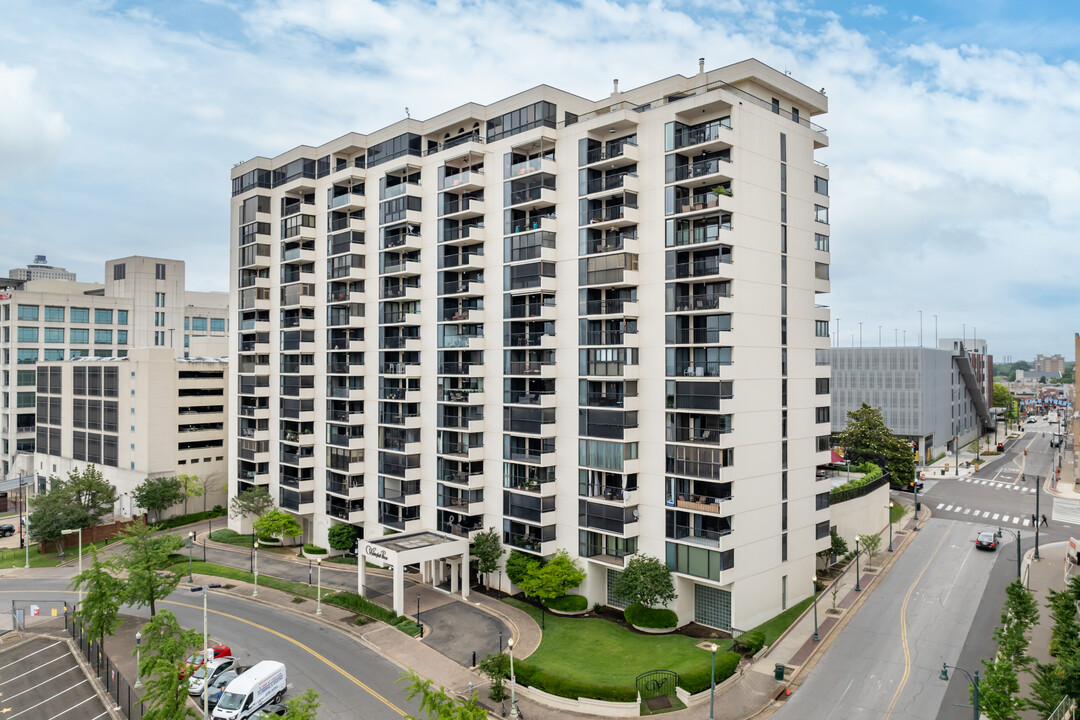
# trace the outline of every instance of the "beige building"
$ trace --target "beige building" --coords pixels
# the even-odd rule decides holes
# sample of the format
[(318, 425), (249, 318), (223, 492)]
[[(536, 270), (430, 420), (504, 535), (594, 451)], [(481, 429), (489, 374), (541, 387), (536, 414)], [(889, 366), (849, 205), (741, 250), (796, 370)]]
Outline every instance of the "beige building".
[[(175, 356), (225, 357), (228, 349), (228, 294), (185, 291), (185, 265), (184, 261), (135, 256), (106, 262), (106, 283), (85, 283), (53, 279), (24, 281), (0, 278), (0, 477), (16, 477), (31, 470), (28, 462), (35, 449), (35, 367), (37, 362), (53, 362), (84, 357), (125, 357), (133, 348), (168, 347)], [(194, 342), (195, 354), (187, 349)]]
[(814, 158), (828, 142), (825, 130), (809, 120), (827, 110), (826, 97), (755, 60), (690, 76), (675, 76), (593, 101), (544, 85), (488, 105), (467, 104), (427, 120), (407, 119), (367, 135), (352, 133), (317, 147), (301, 146), (274, 158), (256, 157), (232, 170), (230, 301), (238, 320), (231, 350), (234, 395), (230, 418), (230, 494), (260, 484), (302, 521), (306, 540), (323, 544), (333, 523), (355, 523), (369, 540), (393, 531), (434, 530), (465, 537), (494, 526), (507, 548), (546, 558), (561, 547), (581, 559), (589, 574), (581, 590), (592, 601), (620, 605), (610, 588), (629, 555), (641, 552), (664, 560), (677, 576), (679, 618), (721, 628), (753, 626), (807, 595), (816, 552), (829, 544), (828, 484), (816, 482), (815, 466), (829, 461), (829, 308), (817, 304), (829, 288), (828, 168)]
[(34, 280), (60, 280), (75, 281), (77, 278), (75, 273), (62, 268), (48, 265), (46, 255), (36, 255), (33, 263), (23, 268), (14, 268), (9, 271), (10, 278), (23, 281)]
[(1049, 356), (1038, 354), (1034, 358), (1033, 370), (1037, 372), (1056, 372), (1064, 375), (1066, 368), (1066, 362), (1064, 357), (1060, 354)]
[(87, 357), (55, 362), (40, 362), (36, 368), (37, 413), (36, 448), (33, 467), (40, 487), (49, 475), (65, 476), (69, 470), (94, 464), (117, 489), (120, 496), (114, 514), (126, 517), (133, 513), (131, 490), (148, 477), (194, 475), (207, 482), (207, 497), (190, 501), (192, 510), (226, 503), (225, 421), (227, 389), (227, 361), (223, 359), (176, 359), (171, 348), (132, 349), (126, 357), (97, 358)]

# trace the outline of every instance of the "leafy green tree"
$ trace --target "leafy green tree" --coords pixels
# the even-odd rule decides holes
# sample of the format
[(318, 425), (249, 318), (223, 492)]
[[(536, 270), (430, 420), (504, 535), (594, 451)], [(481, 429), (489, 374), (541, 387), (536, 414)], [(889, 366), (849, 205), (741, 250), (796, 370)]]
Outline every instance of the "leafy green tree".
[(881, 540), (880, 536), (876, 534), (869, 534), (860, 536), (859, 540), (861, 547), (861, 552), (867, 556), (868, 564), (872, 566), (874, 557), (880, 552)]
[(181, 485), (183, 494), (184, 508), (184, 514), (188, 515), (188, 499), (200, 497), (204, 494), (204, 489), (202, 483), (197, 475), (180, 474), (176, 476)]
[(1012, 396), (1006, 385), (999, 383), (993, 383), (993, 403), (995, 407), (1006, 408), (1010, 408)]
[(290, 513), (275, 509), (266, 513), (253, 522), (253, 528), (259, 536), (281, 538), (289, 537), (293, 538), (302, 533), (302, 527)]
[(497, 570), (499, 561), (506, 551), (501, 545), (499, 535), (496, 529), (492, 527), (476, 534), (472, 542), (471, 553), (477, 562), (477, 571), (485, 575), (485, 585), (489, 586), (489, 575)]
[(505, 687), (505, 682), (510, 676), (510, 662), (509, 655), (505, 653), (489, 654), (478, 666), (481, 673), (488, 677), (490, 681), (490, 687), (489, 698), (496, 702), (501, 702), (508, 697)]
[(291, 698), (286, 701), (286, 713), (282, 716), (284, 720), (315, 720), (317, 711), (321, 704), (319, 701), (319, 693), (312, 688), (308, 688), (303, 694)]
[[(433, 689), (431, 680), (421, 679), (413, 670), (403, 672), (397, 683), (408, 683), (408, 692), (407, 699), (411, 700), (418, 695), (421, 696), (419, 711), (429, 720), (487, 720), (488, 716), (487, 710), (477, 702), (475, 695), (467, 700), (449, 696), (444, 688)], [(424, 720), (420, 716), (406, 715), (407, 720)]]
[(1051, 637), (1049, 645), (1049, 653), (1063, 661), (1073, 658), (1077, 654), (1078, 644), (1077, 638), (1080, 633), (1080, 626), (1076, 619), (1076, 612), (1074, 596), (1068, 590), (1058, 591), (1048, 589), (1047, 602), (1054, 625), (1051, 631)]
[(838, 445), (847, 449), (847, 458), (849, 462), (876, 461), (880, 455), (884, 457), (893, 482), (901, 484), (911, 481), (914, 477), (914, 458), (910, 444), (896, 436), (884, 423), (881, 410), (862, 402), (861, 407), (848, 412), (848, 422), (844, 430), (837, 434), (836, 439)]
[[(179, 720), (199, 717), (188, 706), (187, 681), (184, 677), (186, 670), (184, 662), (190, 651), (201, 645), (201, 634), (195, 630), (182, 630), (175, 616), (166, 610), (153, 617), (141, 630), (143, 636), (141, 659), (138, 672), (143, 681), (145, 688), (142, 699), (144, 720)], [(134, 647), (131, 655), (137, 654)]]
[(354, 552), (356, 549), (356, 542), (358, 534), (358, 529), (355, 525), (339, 523), (332, 526), (328, 532), (328, 542), (331, 548), (339, 551), (348, 552)]
[(519, 584), (524, 593), (530, 597), (537, 597), (543, 602), (565, 595), (568, 590), (578, 586), (584, 581), (586, 574), (576, 561), (570, 557), (567, 551), (563, 549), (558, 549), (552, 558), (542, 565), (529, 571)]
[(179, 585), (182, 575), (169, 569), (170, 555), (184, 547), (184, 540), (178, 536), (165, 533), (156, 534), (157, 527), (144, 524), (141, 520), (137, 520), (120, 533), (122, 546), (120, 554), (114, 561), (116, 567), (127, 572), (128, 578), (124, 586), (124, 601), (136, 607), (149, 606), (152, 618), (156, 613), (156, 601), (170, 595)]
[(229, 503), (229, 516), (235, 519), (251, 516), (260, 517), (274, 508), (274, 502), (267, 489), (262, 486), (256, 486), (248, 489), (233, 497)]
[[(1020, 696), (1020, 685), (1015, 665), (1005, 657), (996, 657), (990, 660), (983, 660), (984, 674), (979, 687), (980, 693), (979, 697), (980, 715), (1001, 720), (1020, 720), (1024, 702)], [(969, 699), (973, 694), (973, 689), (969, 687)]]
[(818, 552), (817, 556), (825, 561), (826, 568), (833, 562), (835, 562), (835, 558), (842, 557), (848, 553), (848, 546), (845, 540), (839, 534), (836, 528), (832, 527), (830, 530), (830, 535), (831, 543), (830, 548)]
[(94, 523), (94, 519), (80, 506), (72, 504), (64, 482), (56, 477), (54, 481), (46, 492), (30, 500), (30, 509), (27, 519), (29, 537), (32, 541), (42, 543), (53, 543), (60, 555), (65, 556), (63, 530), (88, 527)]
[(993, 632), (998, 646), (997, 653), (991, 661), (984, 660), (985, 678), (980, 687), (980, 708), (986, 716), (1008, 720), (1019, 720), (1021, 713), (1028, 705), (1020, 696), (1019, 670), (1025, 668), (1033, 661), (1027, 653), (1028, 645), (1027, 633), (1038, 620), (1038, 611), (1032, 594), (1017, 579), (1007, 587), (1006, 601), (1001, 614), (1001, 623)]
[(505, 563), (507, 578), (514, 584), (520, 586), (521, 582), (531, 570), (532, 566), (540, 566), (539, 560), (533, 556), (513, 549), (509, 554)]
[(612, 589), (615, 595), (629, 604), (640, 604), (646, 607), (657, 607), (666, 605), (677, 598), (670, 570), (655, 557), (639, 554), (631, 557), (627, 562), (625, 568), (618, 576)]
[(84, 467), (81, 473), (77, 468), (69, 471), (65, 486), (71, 502), (81, 507), (92, 520), (91, 524), (95, 524), (103, 517), (111, 514), (118, 499), (118, 494), (116, 489), (113, 485), (103, 478), (102, 473), (92, 464)]
[(149, 510), (154, 522), (160, 521), (162, 513), (186, 498), (182, 482), (178, 477), (160, 477), (158, 478), (148, 478), (134, 488), (132, 492), (132, 498), (136, 506)]
[(71, 584), (72, 589), (85, 593), (75, 612), (86, 631), (88, 637), (99, 639), (103, 645), (106, 636), (111, 636), (122, 621), (119, 617), (119, 609), (123, 595), (123, 581), (113, 575), (108, 564), (100, 561), (97, 546), (91, 546), (92, 562), (90, 567), (74, 577)]

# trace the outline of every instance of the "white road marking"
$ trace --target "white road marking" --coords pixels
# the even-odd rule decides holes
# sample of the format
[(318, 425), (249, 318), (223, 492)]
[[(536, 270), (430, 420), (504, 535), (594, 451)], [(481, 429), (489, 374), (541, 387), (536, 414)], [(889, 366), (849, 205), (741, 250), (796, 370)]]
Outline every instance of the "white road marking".
[(939, 510), (943, 508), (941, 507), (944, 507), (944, 503), (940, 503), (934, 508)]
[(88, 682), (89, 680), (85, 679), (63, 690), (29, 708), (20, 712), (13, 716), (7, 717), (6, 720), (13, 720), (31, 710), (36, 708), (65, 693)]
[(992, 519), (994, 520), (998, 520), (999, 516), (999, 513), (994, 513)]
[(33, 673), (46, 666), (57, 661), (65, 659), (69, 655), (65, 654), (38, 666), (26, 672), (8, 679), (0, 683), (0, 687), (15, 680)]
[(1028, 518), (1024, 518), (1023, 521), (1022, 525), (1026, 528), (1029, 524), (1030, 523), (1030, 519)]
[(970, 508), (966, 508), (963, 514), (966, 515), (970, 514), (972, 511), (972, 509)]
[(51, 648), (56, 646), (60, 644), (60, 642), (56, 642), (51, 645), (49, 645), (19, 659), (14, 662), (4, 666), (0, 667), (0, 670), (3, 670), (13, 665), (18, 664), (24, 661), (25, 659)]
[(1010, 516), (1006, 515), (1002, 515), (1002, 522), (1007, 523), (1012, 522), (1012, 520), (1010, 520)]
[[(988, 511), (987, 511), (983, 513), (983, 517), (984, 519), (990, 516), (990, 512)], [(996, 514), (995, 517), (996, 519)]]
[(67, 673), (78, 669), (78, 665), (75, 665), (45, 680), (23, 691), (7, 697), (6, 701), (12, 699), (44, 685)]
[(1054, 498), (1052, 515), (1052, 519), (1056, 521), (1075, 523), (1080, 523), (1080, 501), (1060, 498)]
[(954, 506), (952, 505), (948, 505), (945, 509), (948, 513), (948, 511), (952, 511)]
[(97, 699), (97, 695), (91, 695), (84, 700), (51, 717), (49, 720), (55, 720), (61, 716), (80, 706)]

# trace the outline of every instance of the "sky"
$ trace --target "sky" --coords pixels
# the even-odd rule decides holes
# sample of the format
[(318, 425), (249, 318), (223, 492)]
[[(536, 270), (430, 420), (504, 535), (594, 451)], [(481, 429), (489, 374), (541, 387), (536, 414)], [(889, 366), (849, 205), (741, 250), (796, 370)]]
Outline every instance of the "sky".
[(1080, 5), (1069, 1), (935, 0), (872, 3), (813, 0), (527, 0), (170, 0), (159, 2), (92, 0), (0, 0), (0, 272), (27, 265), (37, 253), (93, 282), (101, 282), (105, 260), (135, 253), (186, 260), (189, 289), (222, 291), (228, 287), (229, 173), (233, 165), (259, 155), (271, 157), (301, 144), (318, 145), (351, 131), (372, 132), (405, 116), (424, 119), (471, 101), (487, 104), (543, 82), (594, 100), (608, 96), (614, 77), (625, 90), (677, 73), (693, 75), (702, 56), (710, 69), (753, 57), (828, 95), (830, 112), (814, 120), (828, 129), (830, 144), (816, 158), (830, 166), (831, 294), (827, 297), (842, 344), (918, 344), (922, 310), (922, 341), (978, 333), (999, 362), (1058, 352), (1073, 360), (1073, 332), (1080, 330), (1076, 269), (1080, 268), (1080, 63)]

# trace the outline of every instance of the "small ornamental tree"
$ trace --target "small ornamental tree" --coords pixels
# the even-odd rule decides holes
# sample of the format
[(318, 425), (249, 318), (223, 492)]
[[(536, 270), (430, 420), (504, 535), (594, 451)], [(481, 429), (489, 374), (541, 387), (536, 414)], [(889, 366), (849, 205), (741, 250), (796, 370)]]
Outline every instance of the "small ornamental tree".
[(332, 549), (343, 552), (355, 552), (358, 533), (358, 527), (349, 524), (339, 523), (332, 526), (328, 532), (328, 544)]
[(53, 543), (60, 555), (64, 556), (64, 538), (61, 532), (66, 529), (92, 526), (94, 521), (82, 507), (72, 504), (62, 481), (54, 477), (54, 482), (47, 492), (30, 500), (30, 510), (26, 521), (29, 540), (40, 543)]
[(161, 477), (159, 478), (148, 478), (134, 488), (132, 496), (135, 505), (150, 511), (152, 522), (160, 521), (163, 512), (186, 498), (182, 481), (177, 477)]
[(149, 606), (152, 618), (156, 613), (156, 601), (166, 597), (177, 588), (181, 579), (181, 574), (167, 569), (170, 564), (170, 555), (184, 547), (184, 540), (178, 536), (163, 533), (155, 535), (157, 527), (146, 525), (139, 519), (120, 532), (122, 546), (121, 553), (114, 561), (116, 569), (127, 571), (128, 577), (123, 586), (125, 602), (137, 607)]
[(96, 466), (91, 464), (84, 467), (82, 471), (75, 469), (68, 472), (68, 478), (63, 484), (71, 502), (84, 510), (91, 520), (89, 525), (97, 524), (101, 518), (111, 514), (118, 499), (118, 493), (115, 487), (105, 479)]
[(487, 530), (479, 532), (472, 541), (471, 555), (476, 558), (477, 566), (477, 571), (483, 574), (485, 578), (485, 586), (490, 587), (490, 574), (497, 570), (499, 561), (506, 551), (501, 545), (499, 535), (495, 528), (491, 527)]
[(663, 606), (677, 598), (670, 570), (655, 557), (644, 555), (634, 555), (628, 561), (625, 568), (618, 576), (612, 589), (615, 596), (630, 604), (639, 604), (649, 608)]
[(505, 563), (506, 574), (508, 579), (514, 584), (520, 586), (522, 581), (530, 571), (532, 565), (539, 566), (539, 560), (533, 556), (513, 549), (509, 554)]
[(247, 489), (231, 499), (229, 503), (229, 513), (230, 517), (237, 519), (252, 515), (258, 518), (265, 514), (274, 508), (274, 501), (265, 487), (259, 486)]
[(182, 487), (184, 506), (184, 514), (188, 515), (188, 499), (202, 497), (205, 491), (203, 484), (197, 475), (191, 475), (181, 474), (176, 477)]
[[(190, 650), (201, 645), (201, 634), (194, 630), (182, 630), (175, 616), (166, 610), (153, 617), (142, 629), (141, 659), (137, 674), (142, 678), (145, 688), (142, 698), (144, 720), (179, 720), (198, 717), (188, 706), (188, 684), (184, 677), (186, 670), (184, 662)], [(132, 648), (132, 655), (136, 655), (136, 648)]]
[(91, 546), (92, 562), (90, 567), (74, 577), (71, 585), (72, 589), (85, 593), (75, 613), (82, 624), (88, 637), (100, 640), (103, 646), (105, 636), (111, 636), (120, 624), (119, 609), (123, 595), (123, 581), (113, 575), (107, 564), (100, 561), (97, 546)]
[(475, 695), (467, 699), (451, 697), (444, 688), (433, 689), (432, 681), (420, 678), (413, 670), (403, 672), (397, 683), (407, 683), (407, 699), (411, 701), (417, 694), (421, 696), (419, 710), (424, 716), (405, 715), (408, 720), (442, 720), (485, 720), (489, 717), (487, 709), (477, 702)]
[(505, 689), (505, 680), (510, 677), (510, 664), (509, 655), (505, 653), (489, 654), (478, 666), (481, 673), (487, 676), (491, 682), (489, 696), (494, 702), (500, 702), (507, 698), (508, 694)]
[(578, 586), (584, 581), (586, 573), (569, 555), (565, 549), (560, 549), (546, 563), (530, 569), (518, 584), (526, 596), (539, 598), (543, 603), (566, 594), (567, 590)]
[(880, 550), (881, 540), (880, 536), (875, 534), (868, 534), (859, 537), (861, 547), (861, 551), (867, 556), (868, 565), (872, 566), (874, 557), (878, 554)]
[(259, 536), (281, 538), (287, 537), (294, 538), (302, 533), (302, 528), (292, 515), (283, 511), (274, 509), (268, 512), (257, 519), (253, 524), (253, 528)]
[(281, 720), (315, 720), (317, 715), (317, 711), (321, 704), (319, 701), (319, 693), (312, 688), (308, 688), (301, 695), (292, 697), (286, 701), (286, 711)]

